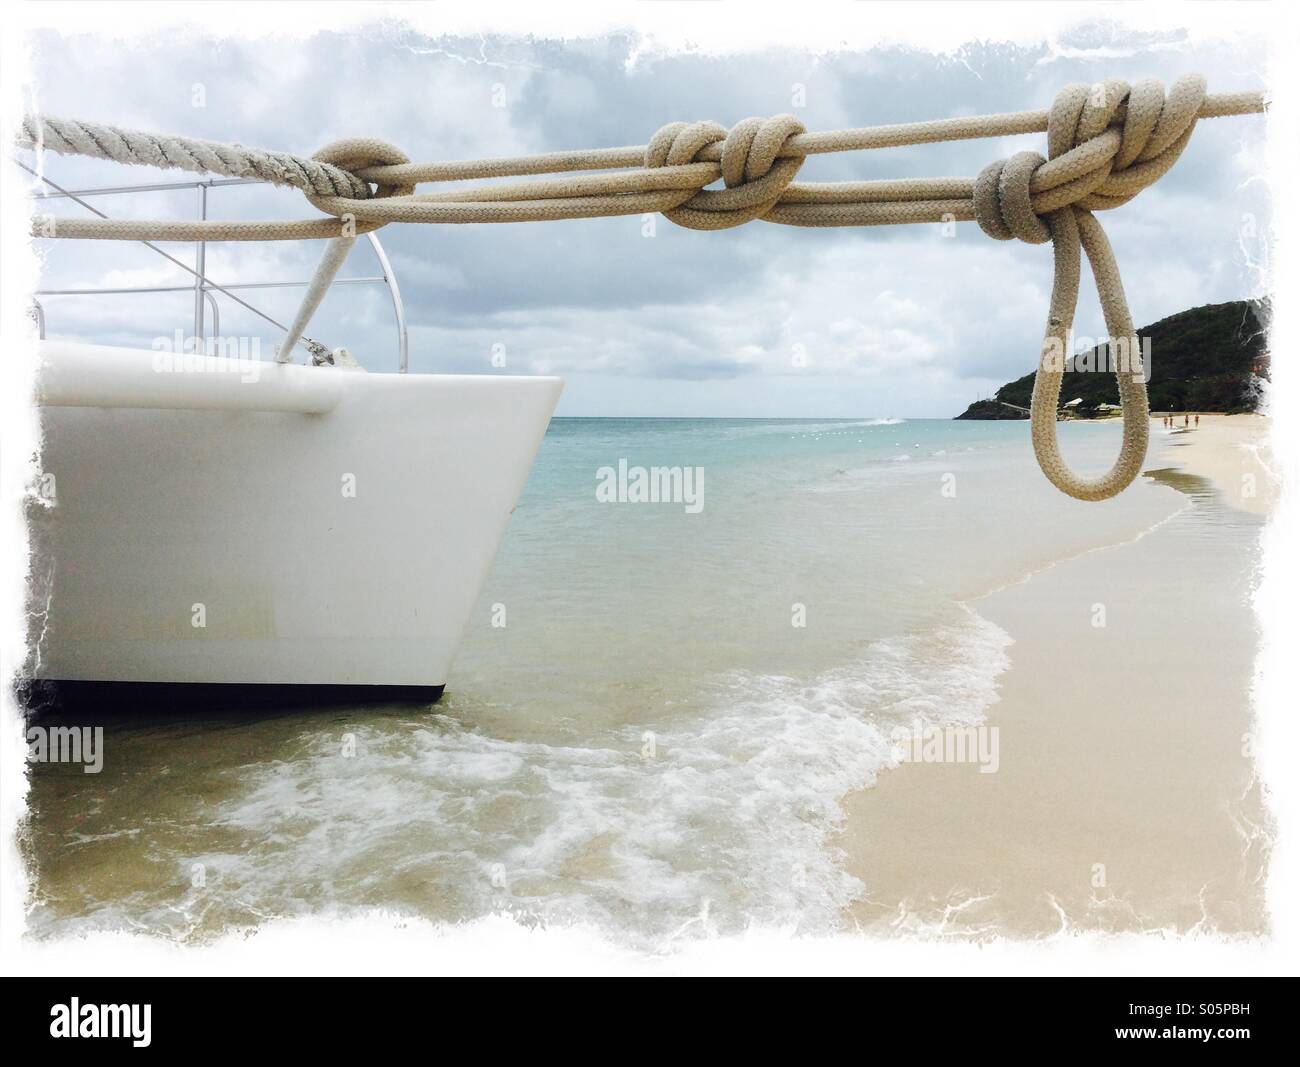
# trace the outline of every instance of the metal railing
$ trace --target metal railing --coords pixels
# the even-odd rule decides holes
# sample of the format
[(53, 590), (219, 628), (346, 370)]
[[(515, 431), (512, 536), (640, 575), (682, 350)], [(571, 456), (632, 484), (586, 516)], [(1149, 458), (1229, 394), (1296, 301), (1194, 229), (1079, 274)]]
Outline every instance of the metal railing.
[[(194, 336), (197, 349), (202, 352), (205, 342), (205, 307), (211, 311), (213, 340), (220, 339), (220, 311), (214, 293), (222, 293), (272, 322), (269, 317), (233, 295), (232, 290), (245, 290), (307, 287), (311, 280), (217, 284), (206, 276), (206, 241), (195, 241), (195, 282), (191, 285), (54, 289), (36, 290), (34, 297), (140, 294), (145, 293), (194, 292)], [(137, 193), (196, 189), (198, 219), (207, 219), (209, 189), (229, 186), (264, 184), (255, 179), (233, 178), (69, 190), (52, 185), (52, 191), (30, 193), (31, 198), (45, 200), (66, 198), (85, 203), (83, 198)], [(380, 269), (379, 276), (336, 277), (333, 284), (386, 284), (392, 300), (398, 335), (398, 373), (407, 373), (409, 360), (408, 330), (400, 290), (390, 262), (375, 232), (366, 234)], [(33, 299), (33, 309), (41, 338), (45, 337), (45, 314), (39, 299)], [(143, 242), (169, 259), (176, 260), (147, 242)]]

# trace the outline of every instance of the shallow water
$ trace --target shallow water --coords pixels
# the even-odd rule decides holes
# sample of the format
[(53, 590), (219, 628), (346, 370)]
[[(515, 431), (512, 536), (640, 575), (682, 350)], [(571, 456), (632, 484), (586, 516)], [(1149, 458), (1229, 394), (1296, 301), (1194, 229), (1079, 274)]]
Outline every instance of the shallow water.
[[(832, 843), (843, 816), (838, 801), (891, 765), (889, 734), (896, 725), (977, 723), (995, 700), (1010, 638), (965, 602), (1087, 548), (1127, 541), (1186, 506), (1167, 478), (1144, 480), (1104, 506), (1072, 502), (1047, 485), (1033, 463), (1027, 424), (897, 420), (557, 420), (553, 422), (448, 682), (446, 697), (434, 708), (387, 707), (106, 722), (105, 767), (97, 776), (70, 765), (34, 764), (26, 851), (34, 872), (32, 930), (39, 935), (121, 927), (199, 940), (275, 917), (381, 907), (434, 919), (463, 919), (502, 909), (535, 921), (591, 921), (619, 939), (647, 945), (761, 923), (814, 932), (837, 929), (862, 883), (845, 873)], [(599, 502), (598, 469), (626, 465), (702, 467), (703, 504)], [(1118, 425), (1063, 425), (1065, 454), (1086, 471), (1105, 468), (1118, 445)]]

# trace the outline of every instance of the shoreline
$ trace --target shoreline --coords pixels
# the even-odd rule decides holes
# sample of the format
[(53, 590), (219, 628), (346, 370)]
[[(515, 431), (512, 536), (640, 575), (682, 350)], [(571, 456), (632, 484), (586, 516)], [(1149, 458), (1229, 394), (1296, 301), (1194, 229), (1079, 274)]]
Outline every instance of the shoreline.
[(1267, 416), (1256, 414), (1225, 415), (1201, 413), (1201, 426), (1166, 430), (1152, 417), (1152, 443), (1164, 446), (1148, 462), (1149, 469), (1157, 462), (1169, 460), (1186, 473), (1206, 478), (1219, 490), (1228, 505), (1255, 515), (1266, 516), (1273, 510), (1280, 487), (1273, 463), (1269, 441), (1271, 424)]
[(1249, 697), (1258, 638), (1247, 589), (1261, 519), (1275, 500), (1276, 485), (1268, 470), (1267, 417), (1202, 415), (1199, 431), (1169, 432), (1153, 419), (1153, 445), (1146, 476), (1186, 494), (1189, 506), (1134, 540), (1078, 555), (973, 600), (970, 606), (1010, 635), (1010, 668), (999, 678), (999, 700), (987, 710), (985, 726), (999, 731), (1001, 756), (996, 773), (982, 774), (974, 763), (904, 763), (879, 776), (874, 786), (844, 797), (845, 826), (838, 840), (848, 872), (864, 883), (863, 896), (849, 908), (848, 922), (865, 932), (965, 938), (1044, 937), (1064, 931), (1194, 931), (1257, 936), (1268, 929), (1262, 888), (1270, 834), (1250, 759), (1242, 753), (1253, 715)]

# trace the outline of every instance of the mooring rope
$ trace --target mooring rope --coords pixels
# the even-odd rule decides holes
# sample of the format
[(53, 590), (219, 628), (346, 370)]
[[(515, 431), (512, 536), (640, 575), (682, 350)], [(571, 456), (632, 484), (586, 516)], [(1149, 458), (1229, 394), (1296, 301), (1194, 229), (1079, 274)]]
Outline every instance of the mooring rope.
[[(187, 221), (35, 218), (32, 232), (40, 237), (168, 241), (264, 241), (350, 237), (393, 223), (487, 223), (556, 220), (659, 212), (683, 227), (715, 231), (758, 220), (798, 226), (853, 226), (975, 221), (993, 239), (1053, 244), (1055, 270), (1047, 330), (1031, 403), (1031, 434), (1038, 463), (1054, 486), (1080, 500), (1114, 497), (1140, 473), (1150, 433), (1147, 395), (1140, 350), (1114, 255), (1094, 212), (1123, 205), (1166, 173), (1182, 154), (1199, 119), (1264, 112), (1262, 92), (1208, 95), (1201, 75), (1177, 78), (1167, 93), (1157, 80), (1067, 86), (1047, 110), (810, 133), (793, 115), (744, 119), (729, 130), (713, 122), (673, 123), (659, 129), (648, 145), (467, 161), (415, 163), (394, 146), (372, 139), (339, 140), (307, 158), (245, 147), (42, 116), (27, 117), (20, 130), (19, 145), (128, 163), (257, 179), (298, 188), (327, 217), (307, 220)], [(1080, 282), (1081, 249), (1089, 259), (1112, 345), (1128, 356), (1115, 364), (1124, 423), (1120, 453), (1111, 470), (1097, 479), (1081, 479), (1064, 464), (1057, 441), (1057, 407)], [(933, 178), (804, 184), (793, 180), (808, 155), (1030, 133), (1047, 132), (1048, 156), (1026, 151), (988, 165), (975, 179)], [(509, 183), (417, 194), (419, 183), (525, 177)], [(318, 276), (328, 280), (335, 257), (327, 256)]]

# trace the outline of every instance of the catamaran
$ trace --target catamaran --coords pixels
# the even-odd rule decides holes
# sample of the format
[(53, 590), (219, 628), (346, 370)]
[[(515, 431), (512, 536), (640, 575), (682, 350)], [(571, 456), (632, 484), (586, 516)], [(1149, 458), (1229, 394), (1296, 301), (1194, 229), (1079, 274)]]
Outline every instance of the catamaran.
[[(398, 320), (399, 356), (395, 373), (367, 373), (346, 355), (304, 337), (311, 363), (277, 362), (222, 343), (214, 295), (254, 286), (219, 286), (198, 271), (195, 332), (183, 345), (136, 349), (41, 339), (38, 395), (44, 440), (41, 480), (30, 510), (33, 560), (28, 700), (120, 705), (378, 700), (435, 701), (443, 691), (455, 653), (563, 387), (558, 377), (407, 373), (405, 321), (397, 281), (375, 234), (369, 236), (383, 271), (378, 279), (390, 287)], [(233, 182), (175, 183), (209, 188)]]

